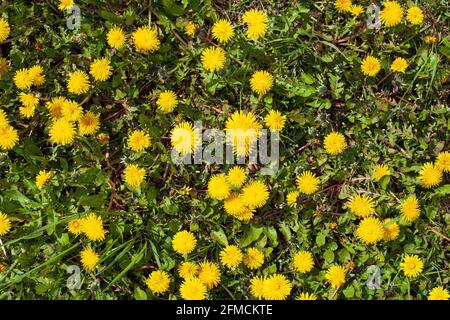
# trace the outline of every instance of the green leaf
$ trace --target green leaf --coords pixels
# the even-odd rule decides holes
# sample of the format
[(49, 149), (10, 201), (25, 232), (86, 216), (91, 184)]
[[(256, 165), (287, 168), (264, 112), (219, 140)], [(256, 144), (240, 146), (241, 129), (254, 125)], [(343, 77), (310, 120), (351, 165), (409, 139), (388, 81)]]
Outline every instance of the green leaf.
[(445, 184), (447, 185), (444, 185), (435, 189), (435, 193), (442, 195), (446, 195), (450, 194), (450, 184)]
[(286, 223), (280, 223), (279, 226), (280, 230), (284, 237), (286, 241), (289, 241), (291, 238), (291, 232), (289, 226), (286, 225)]
[(84, 195), (79, 198), (79, 205), (84, 206), (92, 207), (96, 208), (101, 207), (104, 205), (105, 201), (105, 196), (100, 194), (98, 195)]
[(326, 242), (326, 237), (323, 233), (319, 233), (316, 238), (316, 242), (319, 247), (324, 245)]
[(278, 244), (277, 233), (276, 229), (272, 226), (269, 226), (264, 228), (264, 232), (267, 236), (269, 239), (271, 243), (271, 246), (276, 247)]
[(383, 177), (382, 177), (379, 183), (380, 183), (382, 189), (385, 190), (386, 190), (388, 183), (389, 185), (390, 180), (390, 176), (385, 176)]
[(227, 237), (222, 229), (219, 229), (219, 230), (211, 232), (211, 238), (216, 241), (221, 245), (224, 246), (228, 246), (228, 242)]
[(128, 271), (141, 261), (144, 256), (147, 249), (147, 245), (145, 243), (142, 248), (137, 254), (133, 255), (129, 264), (108, 284), (107, 289), (124, 276), (125, 276)]
[(146, 292), (138, 287), (136, 287), (134, 293), (134, 298), (137, 300), (147, 300), (147, 296)]
[(351, 285), (349, 286), (345, 289), (343, 291), (344, 296), (347, 298), (353, 298), (354, 296), (355, 290), (353, 286)]
[(250, 226), (245, 233), (243, 237), (242, 239), (241, 237), (240, 245), (243, 247), (245, 247), (249, 245), (253, 242), (258, 240), (263, 231), (264, 228), (262, 226), (250, 225)]
[(183, 7), (177, 4), (176, 4), (174, 0), (162, 0), (162, 2), (163, 6), (167, 13), (171, 15), (176, 17), (184, 14), (184, 10)]
[(22, 207), (26, 207), (27, 205), (30, 201), (30, 199), (24, 195), (24, 194), (17, 190), (12, 190), (10, 191), (5, 191), (3, 194), (4, 198), (10, 201), (15, 201), (19, 203)]
[(301, 77), (306, 84), (310, 85), (310, 84), (314, 83), (315, 80), (314, 77), (309, 74), (302, 72), (301, 75)]
[(156, 247), (152, 241), (150, 241), (150, 244), (152, 251), (154, 257), (158, 266), (158, 268), (161, 268), (161, 263), (159, 258), (159, 254), (156, 248)]
[(331, 264), (332, 263), (334, 262), (334, 252), (330, 250), (326, 250), (323, 255), (325, 260), (326, 260), (326, 262)]
[(344, 248), (343, 248), (338, 251), (338, 256), (339, 262), (343, 264), (351, 260), (351, 256), (348, 250)]

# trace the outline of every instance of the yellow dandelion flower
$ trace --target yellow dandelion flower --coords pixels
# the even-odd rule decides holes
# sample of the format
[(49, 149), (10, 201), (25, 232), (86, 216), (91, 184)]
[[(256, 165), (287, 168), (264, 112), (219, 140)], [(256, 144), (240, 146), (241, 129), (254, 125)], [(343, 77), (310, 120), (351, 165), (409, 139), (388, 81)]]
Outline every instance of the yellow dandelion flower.
[(178, 102), (176, 94), (172, 91), (171, 90), (167, 90), (162, 92), (161, 92), (158, 99), (156, 103), (158, 107), (158, 109), (166, 113), (171, 112), (173, 111), (176, 106), (177, 106)]
[(36, 107), (32, 105), (28, 106), (23, 106), (19, 107), (19, 113), (23, 116), (27, 118), (29, 118), (33, 116), (35, 112)]
[(216, 286), (220, 283), (220, 279), (221, 275), (220, 270), (218, 265), (212, 262), (204, 261), (206, 262), (201, 262), (199, 265), (198, 275), (198, 279), (208, 288), (212, 288)]
[(86, 113), (82, 115), (78, 121), (78, 123), (80, 134), (85, 135), (90, 135), (94, 134), (99, 130), (100, 124), (99, 116), (96, 114), (92, 112), (86, 112)]
[(262, 11), (258, 9), (251, 9), (247, 11), (246, 11), (242, 17), (242, 20), (246, 23), (250, 25), (254, 25), (263, 23), (266, 24), (268, 23), (268, 18), (266, 14)]
[(266, 34), (267, 30), (268, 17), (263, 11), (256, 9), (252, 9), (245, 12), (242, 19), (247, 25), (248, 29), (247, 30), (247, 37), (251, 40), (255, 41), (259, 38), (264, 36)]
[(242, 186), (245, 183), (247, 179), (247, 174), (244, 169), (238, 166), (235, 166), (229, 170), (226, 177), (227, 182), (233, 187), (237, 187), (238, 188)]
[(6, 113), (1, 109), (0, 110), (0, 126), (5, 126), (9, 125), (9, 121)]
[(243, 261), (244, 265), (250, 269), (254, 270), (259, 268), (263, 265), (264, 261), (264, 254), (257, 248), (252, 247), (247, 249), (243, 257)]
[(401, 22), (403, 15), (403, 10), (400, 4), (395, 1), (388, 1), (384, 3), (384, 6), (380, 13), (380, 18), (382, 22), (385, 26), (390, 27), (397, 25)]
[(184, 186), (184, 187), (178, 190), (176, 190), (177, 194), (178, 192), (179, 194), (184, 196), (189, 195), (192, 190), (193, 189), (189, 186)]
[(8, 60), (2, 57), (0, 57), (0, 80), (4, 74), (5, 75), (8, 71), (9, 69), (9, 65)]
[(190, 278), (186, 279), (185, 279), (181, 285), (180, 288), (180, 294), (183, 299), (188, 300), (203, 300), (206, 298), (207, 290), (206, 286), (197, 278), (193, 277)]
[(143, 181), (146, 175), (146, 172), (144, 168), (142, 168), (135, 164), (129, 164), (125, 169), (123, 175), (126, 184), (127, 184), (133, 188), (138, 188)]
[(299, 193), (298, 191), (292, 191), (287, 194), (286, 199), (287, 202), (290, 207), (294, 207), (295, 208), (297, 204), (297, 201)]
[(424, 17), (423, 11), (417, 6), (413, 6), (408, 9), (406, 17), (407, 21), (414, 25), (419, 25), (423, 23)]
[(442, 152), (440, 152), (437, 156), (435, 163), (435, 166), (440, 170), (444, 172), (450, 172), (450, 152), (446, 151)]
[(275, 130), (279, 131), (282, 130), (285, 124), (286, 120), (286, 115), (282, 115), (281, 112), (274, 110), (270, 110), (269, 112), (264, 119), (266, 126), (271, 130)]
[(32, 79), (32, 83), (37, 86), (41, 85), (45, 83), (45, 77), (43, 74), (44, 70), (43, 69), (40, 65), (35, 65), (28, 70), (30, 78)]
[(147, 279), (146, 282), (147, 287), (154, 293), (156, 294), (160, 294), (165, 293), (169, 289), (170, 279), (169, 275), (166, 271), (158, 270), (152, 272)]
[(9, 124), (9, 123), (6, 113), (2, 110), (0, 108), (0, 127), (4, 126), (8, 126)]
[(45, 104), (49, 112), (51, 118), (55, 120), (63, 117), (63, 113), (62, 112), (65, 107), (65, 105), (68, 101), (66, 98), (62, 97), (55, 97)]
[(404, 73), (405, 72), (407, 67), (408, 67), (408, 63), (405, 58), (397, 57), (392, 63), (390, 67), (391, 71)]
[(245, 204), (251, 209), (255, 208), (259, 208), (265, 205), (269, 197), (268, 187), (263, 181), (255, 180), (245, 185), (242, 191), (242, 198)]
[(73, 122), (78, 121), (82, 115), (83, 111), (82, 106), (78, 103), (76, 101), (70, 100), (66, 100), (64, 104), (62, 106), (61, 113), (63, 118), (68, 121)]
[(99, 143), (103, 145), (108, 143), (109, 141), (109, 135), (106, 133), (99, 133), (97, 136), (97, 141), (98, 139)]
[(292, 287), (291, 283), (284, 275), (278, 274), (273, 274), (267, 278), (264, 282), (263, 293), (263, 297), (268, 300), (285, 300), (289, 295), (291, 291)]
[(81, 71), (75, 71), (70, 74), (67, 83), (67, 88), (69, 92), (70, 93), (77, 94), (77, 95), (86, 93), (90, 88), (90, 84), (88, 76), (85, 72)]
[(213, 38), (217, 40), (222, 43), (225, 43), (229, 41), (234, 35), (234, 28), (232, 24), (227, 20), (223, 19), (218, 20), (220, 21), (215, 22), (213, 26), (212, 31)]
[(362, 5), (351, 5), (350, 9), (350, 13), (355, 17), (357, 17), (363, 13), (364, 9)]
[(383, 237), (384, 241), (390, 241), (394, 240), (398, 237), (400, 229), (399, 230), (399, 225), (392, 219), (390, 218), (386, 218), (388, 219), (384, 219), (383, 224), (384, 232)]
[(44, 184), (51, 178), (51, 173), (45, 170), (40, 170), (37, 176), (36, 175), (36, 179), (35, 183), (37, 187), (39, 190), (43, 188)]
[(5, 235), (9, 232), (11, 228), (11, 224), (10, 220), (7, 215), (3, 213), (0, 210), (0, 236), (4, 236)]
[(108, 80), (112, 73), (111, 71), (112, 69), (110, 62), (107, 58), (99, 58), (101, 59), (97, 59), (91, 64), (90, 69), (90, 73), (93, 78), (98, 81), (104, 81)]
[(310, 171), (304, 171), (297, 177), (296, 181), (298, 189), (301, 193), (308, 195), (312, 194), (318, 190), (320, 181), (315, 175), (315, 174)]
[(311, 252), (305, 251), (299, 251), (294, 255), (293, 262), (294, 269), (299, 272), (304, 273), (311, 271), (314, 266), (313, 256), (312, 256)]
[(143, 151), (151, 145), (151, 141), (149, 135), (145, 132), (141, 130), (135, 130), (128, 135), (128, 140), (127, 144), (128, 146), (132, 151), (139, 152)]
[(256, 93), (260, 95), (264, 95), (265, 94), (272, 88), (274, 80), (272, 75), (268, 72), (263, 70), (259, 70), (255, 72), (254, 72), (251, 77), (250, 82), (251, 89)]
[(333, 288), (337, 288), (344, 284), (345, 282), (346, 273), (346, 269), (344, 267), (337, 265), (332, 265), (327, 271), (325, 275), (325, 277), (326, 281), (330, 283)]
[(312, 294), (305, 292), (301, 293), (300, 294), (296, 299), (297, 300), (317, 300), (317, 298), (316, 294), (312, 293)]
[(254, 215), (255, 210), (256, 209), (252, 208), (245, 207), (243, 211), (236, 214), (235, 217), (237, 219), (240, 221), (248, 221), (252, 219)]
[(352, 1), (350, 0), (335, 0), (334, 5), (338, 12), (344, 13), (345, 12), (351, 12), (352, 6)]
[(227, 181), (226, 175), (222, 173), (214, 175), (213, 175), (210, 179), (208, 183), (208, 194), (213, 198), (219, 200), (223, 200), (227, 198), (230, 194), (231, 191), (230, 186)]
[(264, 277), (254, 276), (250, 281), (250, 291), (253, 296), (257, 299), (262, 299), (264, 295), (264, 288), (266, 279)]
[(29, 107), (34, 108), (38, 105), (39, 101), (39, 97), (36, 95), (32, 93), (26, 93), (22, 92), (19, 96), (19, 99), (24, 107)]
[(198, 128), (194, 128), (190, 123), (186, 122), (182, 122), (173, 129), (170, 134), (171, 144), (174, 149), (182, 155), (190, 154), (196, 151), (199, 147), (201, 140), (200, 132)]
[(247, 30), (247, 37), (251, 40), (255, 41), (259, 38), (264, 36), (266, 34), (267, 30), (267, 24), (265, 24), (261, 23), (261, 24), (250, 25)]
[(372, 77), (376, 75), (381, 69), (381, 65), (380, 61), (376, 58), (372, 56), (368, 55), (370, 56), (365, 57), (361, 64), (361, 70), (363, 74)]
[(188, 279), (194, 277), (196, 277), (198, 272), (198, 265), (192, 262), (191, 262), (186, 261), (181, 263), (178, 269), (179, 276), (184, 279)]
[(428, 296), (428, 300), (448, 300), (450, 299), (450, 295), (449, 291), (442, 286), (437, 286), (431, 290)]
[(5, 18), (1, 18), (0, 21), (0, 42), (1, 42), (5, 41), (8, 37), (10, 33), (10, 27), (8, 22)]
[(430, 44), (435, 45), (439, 43), (439, 39), (437, 37), (433, 36), (426, 36), (424, 37), (424, 41), (426, 44)]
[(367, 217), (362, 220), (359, 224), (356, 231), (356, 235), (363, 243), (368, 244), (375, 244), (383, 239), (384, 234), (384, 230), (383, 223), (379, 219), (371, 217)]
[(73, 219), (75, 220), (71, 220), (68, 224), (68, 231), (73, 234), (76, 235), (78, 235), (82, 233), (83, 231), (82, 227), (83, 223), (83, 220), (81, 219)]
[(33, 106), (26, 107), (22, 106), (23, 107), (19, 107), (19, 113), (26, 118), (30, 118), (34, 116), (35, 110), (36, 108)]
[(98, 254), (89, 246), (82, 250), (80, 254), (82, 266), (86, 269), (90, 271), (91, 271), (95, 270), (98, 266), (99, 261), (100, 259)]
[(62, 11), (69, 9), (73, 6), (75, 5), (74, 0), (59, 0), (59, 2), (58, 9)]
[(223, 265), (229, 268), (233, 269), (239, 266), (243, 258), (243, 255), (241, 251), (237, 246), (233, 245), (230, 245), (226, 247), (220, 252), (220, 260)]
[(380, 181), (384, 176), (390, 176), (391, 174), (391, 172), (388, 166), (384, 164), (377, 164), (374, 171), (374, 176), (376, 181)]
[(172, 240), (172, 247), (174, 251), (180, 254), (185, 255), (190, 253), (194, 250), (197, 243), (197, 241), (195, 237), (191, 232), (183, 230), (184, 231), (180, 231), (175, 234)]
[(222, 48), (210, 47), (208, 48), (207, 48), (202, 51), (201, 60), (203, 67), (207, 70), (211, 72), (218, 71), (222, 69), (223, 69), (225, 62), (225, 52)]
[(0, 148), (1, 148), (5, 150), (9, 150), (13, 148), (17, 143), (19, 139), (18, 137), (18, 133), (16, 129), (9, 125), (2, 125), (4, 126), (0, 126)]
[(359, 217), (367, 217), (375, 213), (375, 206), (373, 200), (371, 199), (367, 196), (362, 196), (358, 194), (354, 194), (346, 203), (349, 210), (354, 214)]
[(110, 47), (117, 49), (121, 49), (124, 45), (126, 40), (126, 36), (122, 28), (115, 26), (108, 31), (107, 37), (107, 41)]
[(242, 199), (241, 195), (237, 193), (232, 193), (231, 195), (224, 200), (224, 208), (227, 214), (232, 215), (230, 216), (238, 217), (246, 213), (247, 208), (245, 204)]
[(425, 188), (429, 189), (440, 184), (442, 180), (442, 171), (432, 163), (425, 163), (422, 167), (419, 173), (419, 177), (421, 185)]
[(105, 239), (106, 232), (103, 226), (103, 221), (101, 217), (93, 213), (90, 213), (90, 214), (83, 218), (82, 221), (81, 229), (88, 239), (92, 241), (100, 241)]
[(185, 25), (184, 30), (185, 34), (191, 37), (193, 37), (195, 34), (198, 28), (198, 25), (192, 22), (189, 22)]
[(15, 84), (18, 89), (23, 90), (29, 89), (32, 85), (33, 84), (33, 80), (30, 75), (28, 69), (21, 69), (17, 71), (16, 71), (13, 79)]
[(401, 218), (407, 222), (411, 222), (415, 220), (419, 217), (420, 213), (420, 207), (418, 199), (413, 195), (407, 198), (402, 202), (400, 206)]
[(402, 270), (407, 277), (414, 278), (418, 276), (422, 271), (424, 266), (424, 264), (423, 260), (416, 255), (406, 255), (400, 265)]
[(233, 148), (233, 152), (239, 157), (245, 156), (249, 155), (251, 151), (255, 151), (257, 139), (261, 134), (262, 125), (258, 122), (255, 115), (251, 112), (245, 113), (241, 111), (236, 111), (227, 119), (226, 124), (226, 138), (227, 142), (232, 144)]
[(74, 139), (76, 132), (73, 123), (63, 118), (53, 121), (49, 131), (50, 141), (57, 144), (62, 145), (66, 145), (72, 143)]
[(7, 270), (7, 266), (5, 264), (1, 263), (0, 264), (0, 273), (5, 272)]
[(345, 138), (341, 133), (337, 132), (331, 132), (325, 137), (324, 142), (324, 146), (325, 150), (328, 154), (335, 155), (339, 154), (344, 150), (346, 149), (347, 145)]
[(159, 39), (158, 39), (156, 30), (152, 28), (147, 27), (141, 27), (136, 30), (132, 35), (133, 42), (136, 49), (139, 52), (147, 53), (148, 52), (153, 52), (159, 49), (160, 43)]

